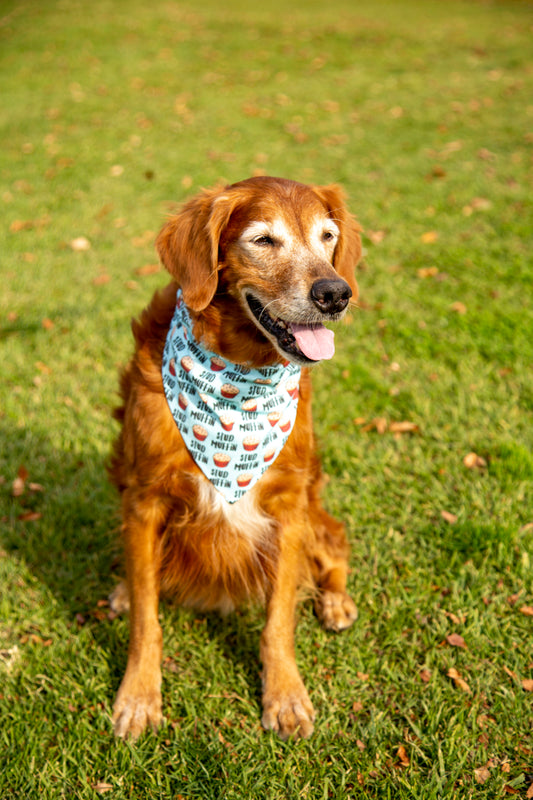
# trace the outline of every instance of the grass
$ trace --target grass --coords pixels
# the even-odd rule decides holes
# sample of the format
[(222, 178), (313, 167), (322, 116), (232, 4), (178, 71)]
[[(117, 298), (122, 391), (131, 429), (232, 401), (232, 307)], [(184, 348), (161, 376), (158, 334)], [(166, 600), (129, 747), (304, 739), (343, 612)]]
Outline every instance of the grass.
[[(4, 0), (0, 14), (1, 94), (0, 358), (2, 363), (0, 477), (0, 798), (116, 798), (468, 798), (531, 797), (533, 778), (531, 651), (533, 480), (533, 272), (530, 259), (532, 106), (531, 5), (517, 2), (374, 2), (271, 2), (258, 8), (234, 0), (172, 3)], [(219, 179), (234, 181), (260, 171), (306, 181), (342, 183), (366, 232), (360, 308), (337, 332), (337, 358), (315, 370), (316, 425), (328, 474), (327, 505), (346, 521), (352, 547), (351, 591), (359, 607), (359, 622), (340, 637), (324, 633), (305, 604), (299, 609), (298, 660), (318, 714), (316, 733), (309, 741), (284, 744), (260, 729), (260, 687), (257, 645), (263, 619), (260, 608), (222, 619), (163, 606), (165, 728), (133, 744), (113, 741), (108, 715), (126, 660), (127, 619), (110, 619), (104, 601), (117, 576), (117, 501), (103, 469), (115, 431), (110, 412), (116, 402), (117, 370), (131, 351), (129, 322), (166, 278), (156, 267), (152, 238), (171, 206)], [(394, 433), (394, 423), (411, 422), (411, 433)], [(481, 457), (471, 469), (463, 463), (469, 452)]]

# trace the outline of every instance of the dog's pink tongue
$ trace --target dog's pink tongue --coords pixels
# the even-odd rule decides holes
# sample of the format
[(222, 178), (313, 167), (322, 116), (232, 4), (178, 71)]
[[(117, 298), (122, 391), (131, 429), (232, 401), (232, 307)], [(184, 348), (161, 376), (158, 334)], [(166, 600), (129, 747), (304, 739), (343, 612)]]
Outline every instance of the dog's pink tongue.
[(314, 327), (291, 323), (291, 328), (300, 349), (309, 359), (317, 361), (325, 359), (331, 359), (335, 353), (334, 336), (334, 332), (321, 325)]

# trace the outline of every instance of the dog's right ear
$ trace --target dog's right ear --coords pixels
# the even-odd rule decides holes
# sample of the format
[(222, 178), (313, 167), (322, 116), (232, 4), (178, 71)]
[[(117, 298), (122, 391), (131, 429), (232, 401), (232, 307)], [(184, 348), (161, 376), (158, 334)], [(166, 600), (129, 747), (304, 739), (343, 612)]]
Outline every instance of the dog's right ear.
[(185, 204), (179, 213), (170, 218), (157, 237), (156, 245), (161, 261), (182, 289), (184, 301), (188, 308), (197, 312), (204, 310), (210, 303), (217, 289), (219, 264), (219, 241), (235, 207), (237, 199), (228, 194), (221, 187), (205, 190)]

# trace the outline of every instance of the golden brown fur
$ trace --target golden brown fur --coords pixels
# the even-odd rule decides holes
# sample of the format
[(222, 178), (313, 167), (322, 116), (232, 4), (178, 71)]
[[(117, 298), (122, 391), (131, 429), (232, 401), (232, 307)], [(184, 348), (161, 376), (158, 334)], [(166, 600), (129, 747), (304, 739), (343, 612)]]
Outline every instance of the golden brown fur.
[[(164, 227), (156, 242), (161, 258), (174, 280), (154, 297), (133, 327), (136, 352), (121, 378), (122, 407), (116, 414), (122, 425), (111, 464), (111, 476), (121, 493), (127, 583), (119, 588), (114, 601), (130, 608), (130, 643), (127, 669), (114, 705), (115, 733), (137, 737), (148, 723), (154, 728), (161, 722), (160, 665), (163, 638), (158, 620), (159, 594), (173, 595), (180, 603), (202, 609), (227, 611), (244, 602), (259, 599), (267, 604), (267, 622), (260, 641), (263, 670), (263, 724), (285, 737), (311, 735), (315, 713), (295, 665), (293, 634), (297, 587), (312, 580), (317, 588), (315, 607), (324, 625), (337, 631), (351, 624), (357, 613), (346, 591), (348, 549), (342, 525), (325, 512), (320, 501), (321, 472), (312, 432), (310, 371), (303, 367), (296, 423), (281, 454), (252, 489), (236, 503), (228, 504), (202, 474), (187, 450), (168, 407), (161, 378), (162, 353), (179, 285), (194, 323), (194, 337), (227, 360), (256, 367), (281, 363), (285, 356), (254, 320), (243, 298), (249, 286), (286, 321), (296, 308), (299, 316), (317, 314), (309, 299), (310, 287), (320, 280), (345, 281), (356, 296), (354, 269), (360, 255), (359, 228), (345, 207), (338, 187), (310, 187), (281, 179), (255, 178), (224, 188), (208, 189), (187, 203)], [(272, 246), (265, 236), (252, 237), (255, 227), (265, 223), (277, 238)], [(333, 238), (325, 228), (333, 221), (338, 226)]]

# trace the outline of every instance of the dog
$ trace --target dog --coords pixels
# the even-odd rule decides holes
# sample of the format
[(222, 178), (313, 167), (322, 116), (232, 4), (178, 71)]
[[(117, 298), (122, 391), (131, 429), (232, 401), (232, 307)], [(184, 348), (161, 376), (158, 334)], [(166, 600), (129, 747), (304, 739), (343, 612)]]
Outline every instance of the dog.
[(202, 191), (166, 222), (156, 241), (157, 253), (173, 279), (132, 324), (136, 351), (121, 377), (122, 406), (115, 414), (122, 426), (109, 464), (110, 477), (120, 492), (126, 580), (115, 589), (111, 604), (115, 610), (130, 610), (130, 638), (127, 665), (112, 711), (115, 735), (136, 739), (147, 726), (156, 729), (162, 721), (161, 675), (162, 633), (158, 618), (159, 596), (174, 596), (178, 603), (204, 611), (228, 612), (243, 603), (261, 601), (266, 605), (266, 622), (261, 638), (263, 728), (276, 731), (282, 739), (311, 736), (316, 714), (295, 663), (294, 635), (297, 594), (301, 586), (313, 587), (316, 614), (326, 628), (337, 632), (353, 624), (358, 610), (346, 591), (349, 550), (343, 526), (323, 509), (319, 495), (323, 481), (312, 428), (310, 367), (334, 355), (333, 333), (322, 324), (339, 320), (358, 296), (354, 270), (361, 254), (360, 226), (347, 209), (339, 186), (310, 186), (284, 179), (262, 176)]

